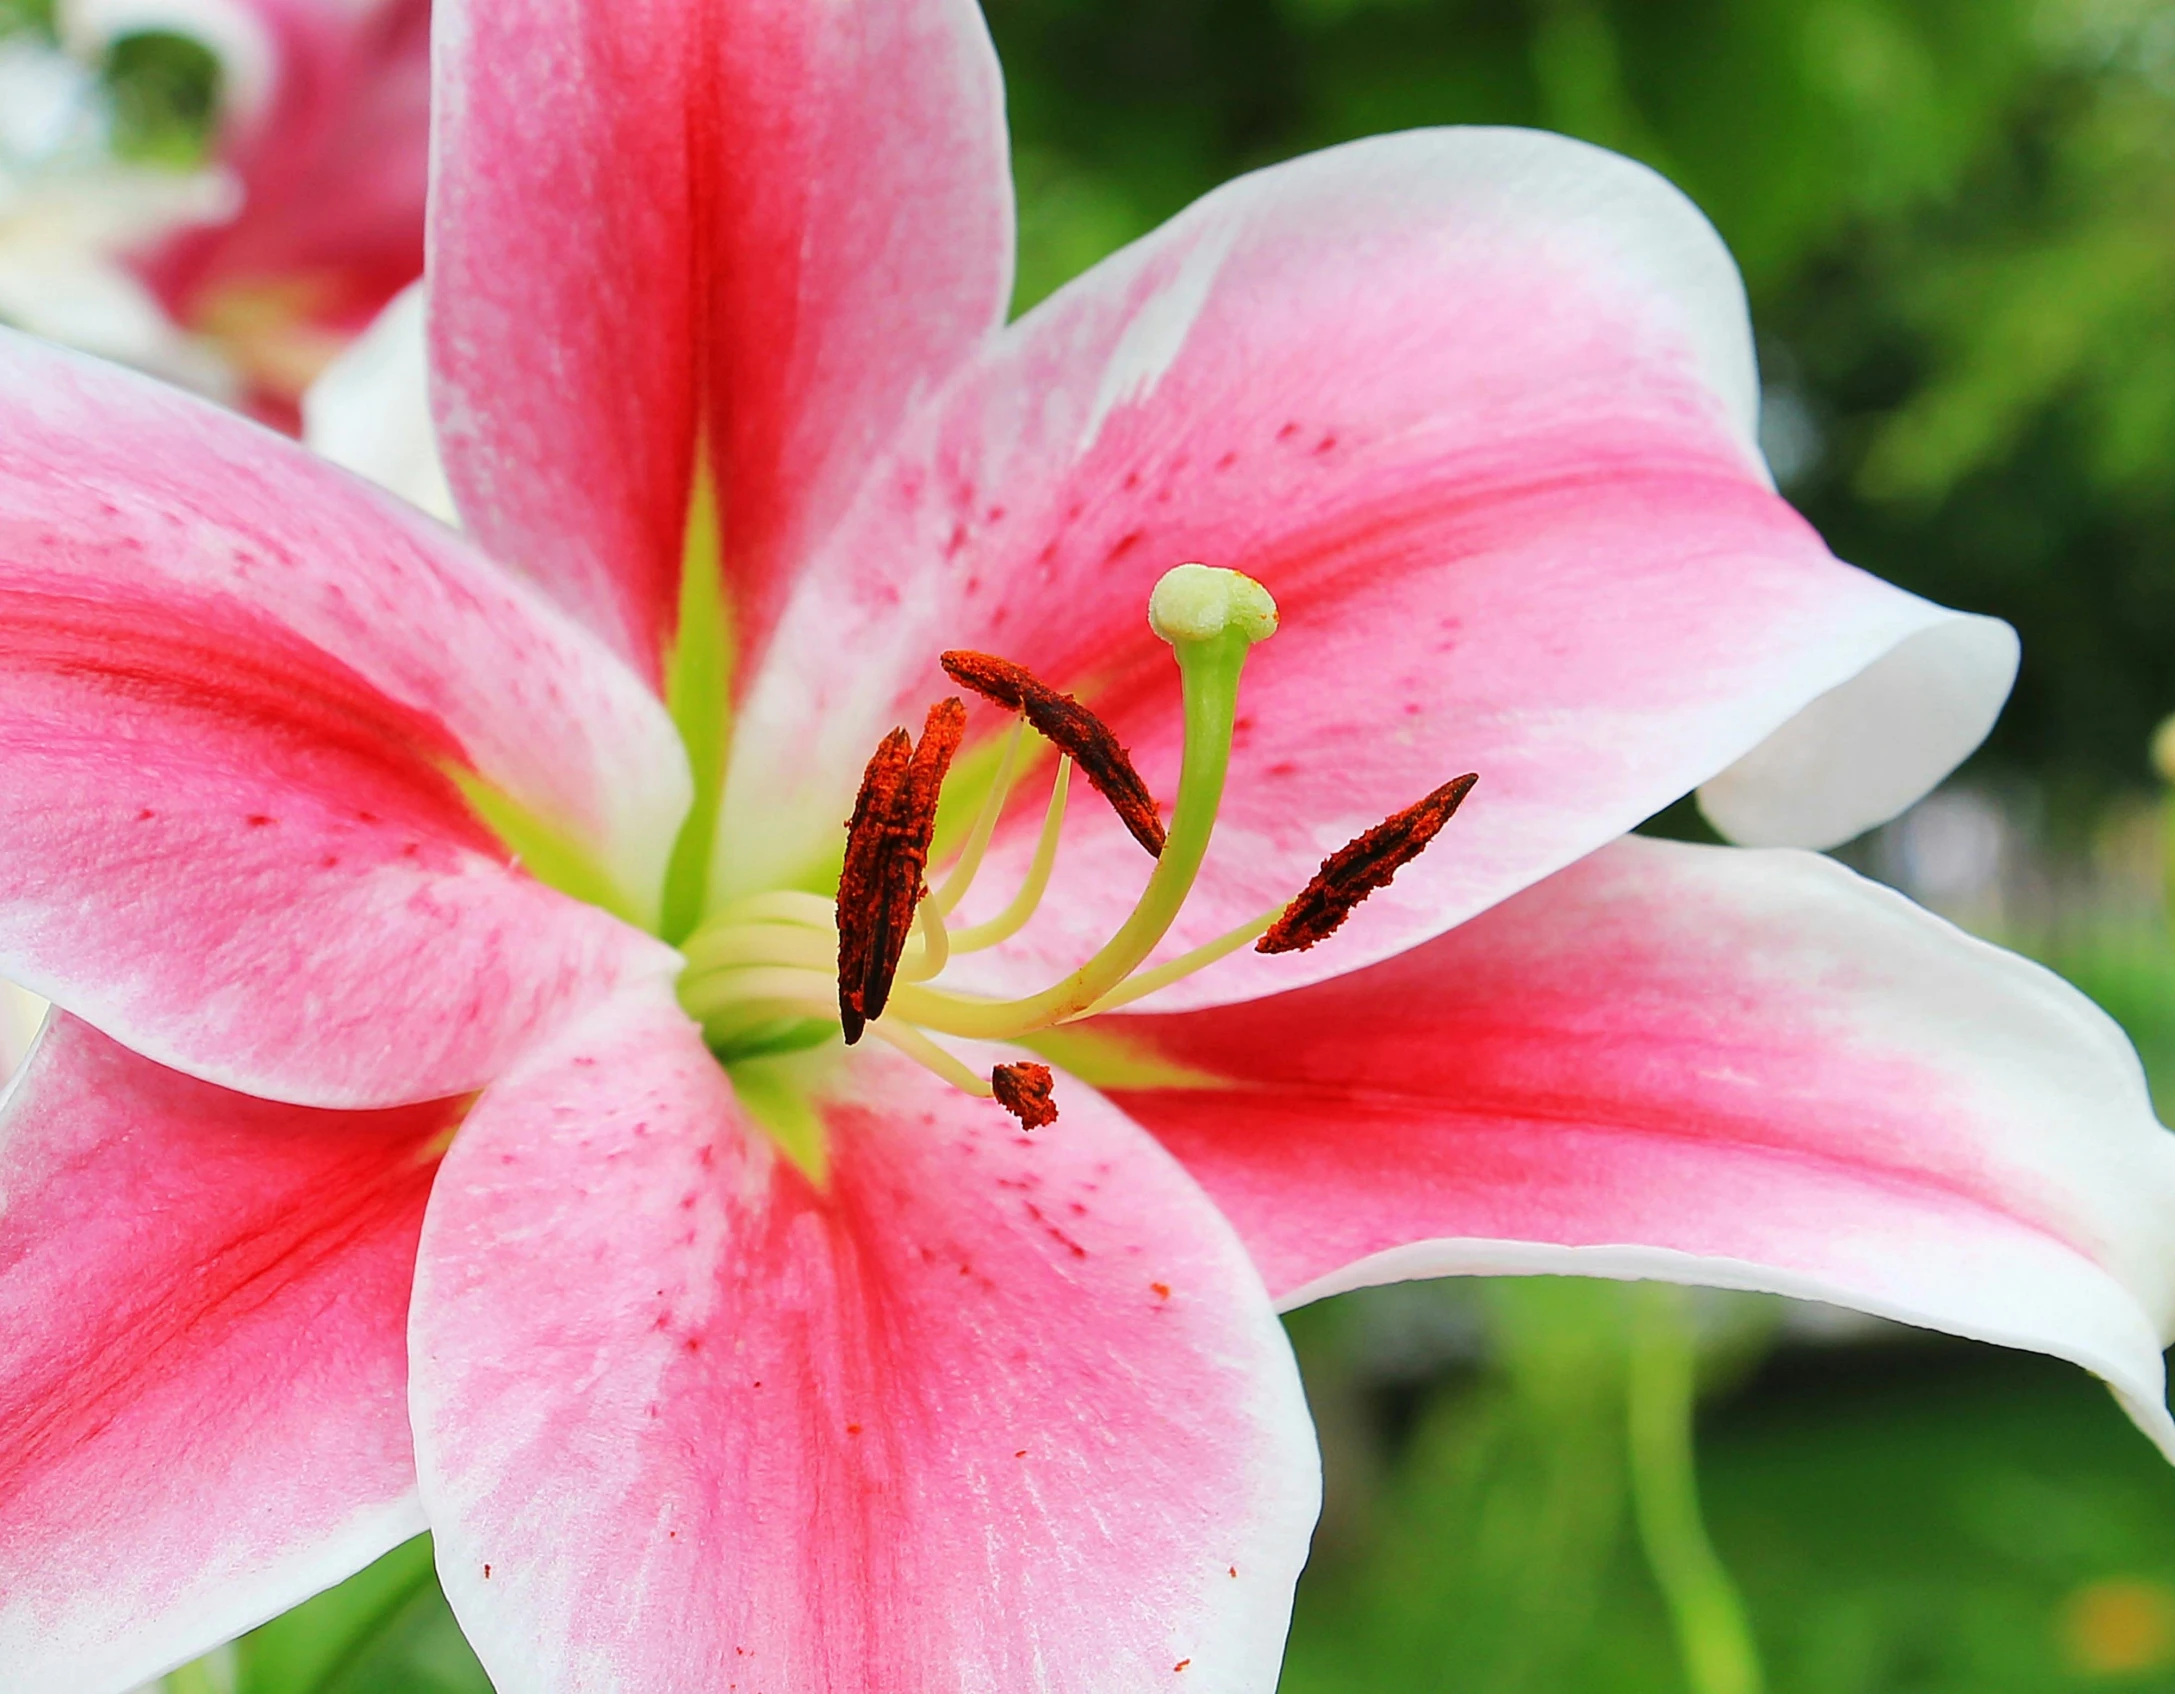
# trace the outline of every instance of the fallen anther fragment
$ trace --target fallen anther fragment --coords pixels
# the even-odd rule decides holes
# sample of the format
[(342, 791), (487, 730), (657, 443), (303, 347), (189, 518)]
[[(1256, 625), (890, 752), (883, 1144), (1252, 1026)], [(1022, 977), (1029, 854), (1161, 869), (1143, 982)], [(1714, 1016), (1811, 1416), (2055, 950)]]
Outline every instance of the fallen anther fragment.
[(868, 1022), (882, 1016), (925, 887), (924, 878), (941, 785), (964, 732), (965, 708), (954, 696), (931, 706), (918, 747), (901, 727), (885, 737), (868, 763), (847, 835), (836, 906), (840, 1020), (846, 1044), (856, 1043)]
[(1325, 859), (1316, 875), (1255, 944), (1256, 952), (1271, 954), (1306, 949), (1329, 937), (1370, 893), (1389, 884), (1398, 869), (1422, 852), (1455, 812), (1478, 778), (1470, 773), (1454, 779), (1369, 830)]
[(994, 1098), (1028, 1130), (1044, 1127), (1056, 1121), (1058, 1114), (1053, 1097), (1053, 1074), (1048, 1066), (1031, 1060), (997, 1065), (991, 1075)]
[(967, 649), (943, 652), (939, 660), (953, 680), (998, 705), (1018, 713), (1059, 750), (1070, 755), (1134, 837), (1151, 854), (1160, 857), (1167, 835), (1151, 794), (1112, 731), (1087, 706), (1041, 682), (1021, 666), (1001, 658)]

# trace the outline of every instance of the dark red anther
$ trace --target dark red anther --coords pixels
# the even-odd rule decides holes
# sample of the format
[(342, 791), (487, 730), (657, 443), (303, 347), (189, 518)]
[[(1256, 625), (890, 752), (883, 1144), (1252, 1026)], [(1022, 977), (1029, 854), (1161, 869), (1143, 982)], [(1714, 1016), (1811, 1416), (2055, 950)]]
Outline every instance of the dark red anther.
[(1151, 855), (1160, 856), (1167, 835), (1148, 788), (1111, 730), (1089, 709), (1070, 696), (1058, 692), (1012, 661), (969, 650), (952, 650), (939, 656), (944, 669), (956, 682), (996, 704), (1021, 714), (1035, 729), (1074, 761), (1136, 839)]
[(964, 704), (955, 696), (930, 707), (918, 748), (903, 727), (887, 734), (868, 763), (848, 828), (836, 908), (839, 943), (839, 1007), (844, 1038), (850, 1046), (884, 1010), (925, 887), (924, 878), (942, 782), (965, 730)]
[(1053, 1097), (1053, 1074), (1048, 1066), (1030, 1061), (996, 1065), (991, 1078), (994, 1098), (1028, 1130), (1044, 1127), (1056, 1121), (1058, 1114)]
[(1466, 774), (1446, 783), (1415, 804), (1389, 817), (1325, 859), (1316, 875), (1256, 943), (1256, 952), (1272, 954), (1305, 949), (1329, 937), (1370, 893), (1389, 884), (1398, 869), (1422, 852), (1447, 822), (1476, 783), (1477, 774)]

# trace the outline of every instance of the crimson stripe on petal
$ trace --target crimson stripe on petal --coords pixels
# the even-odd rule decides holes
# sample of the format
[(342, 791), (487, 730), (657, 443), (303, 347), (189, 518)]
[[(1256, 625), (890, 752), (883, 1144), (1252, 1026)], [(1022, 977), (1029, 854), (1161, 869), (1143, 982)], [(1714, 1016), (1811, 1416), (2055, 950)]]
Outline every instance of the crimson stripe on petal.
[(7, 1098), (0, 1132), (0, 1682), (12, 1688), (115, 1694), (206, 1650), (339, 1579), (421, 1528), (405, 1409), (405, 1325), (415, 1248), (440, 1138), (459, 1117), (457, 1101), (364, 1114), (311, 1111), (236, 1095), (153, 1065), (64, 1014), (55, 1014)]
[(1557, 1271), (1715, 1282), (1822, 1299), (2072, 1359), (2110, 1379), (2145, 1429), (2175, 1453), (2175, 1429), (2162, 1405), (2161, 1343), (2175, 1321), (2175, 1140), (2156, 1123), (2134, 1052), (2110, 1020), (2051, 973), (1975, 940), (1826, 860), (1797, 852), (1715, 849), (1631, 838), (1429, 944), (1354, 975), (1251, 1003), (1168, 1015), (1117, 1015), (1081, 1028), (1131, 1056), (1129, 1071), (1088, 1050), (1082, 1067), (1185, 1162), (1246, 1238), (1270, 1285), (1287, 1304), (1375, 1281), (1448, 1273)]
[[(1104, 716), (1161, 801), (1175, 793), (1181, 734), (1177, 675), (1142, 614), (1159, 574), (1188, 560), (1246, 570), (1277, 598), (1281, 628), (1249, 657), (1224, 804), (1199, 886), (1169, 935), (1168, 952), (1194, 948), (1289, 901), (1324, 855), (1459, 770), (1481, 775), (1452, 835), (1359, 910), (1331, 946), (1271, 959), (1244, 951), (1159, 992), (1158, 1007), (1242, 1000), (1390, 956), (1575, 861), (1809, 717), (1818, 730), (1762, 768), (1809, 797), (1795, 840), (1854, 833), (1916, 797), (1985, 733), (2014, 666), (2007, 628), (1943, 611), (1839, 563), (1770, 487), (1751, 435), (1756, 393), (1742, 292), (1723, 246), (1689, 202), (1645, 169), (1561, 138), (1483, 129), (1388, 136), (1316, 154), (1230, 183), (1032, 311), (911, 425), (799, 589), (744, 710), (713, 886), (721, 899), (819, 863), (867, 744), (935, 686), (938, 655), (960, 645), (1004, 653)], [(980, 993), (1032, 992), (1075, 966), (1122, 922), (1140, 884), (1126, 836), (1091, 811), (1071, 824), (1054, 895), (1015, 941), (954, 963), (952, 979)], [(1000, 903), (1033, 853), (1035, 799), (1023, 792), (994, 845), (982, 883)], [(1808, 711), (1881, 672), (1880, 712)], [(1731, 816), (1776, 823), (1740, 770)]]
[(367, 1107), (475, 1088), (535, 1033), (631, 971), (669, 970), (673, 956), (619, 921), (532, 881), (468, 806), (455, 777), (492, 787), (577, 844), (636, 912), (654, 903), (689, 779), (675, 733), (646, 689), (537, 595), (505, 579), (450, 533), (266, 433), (155, 383), (0, 335), (0, 415), (12, 447), (0, 488), (0, 973), (57, 1000), (150, 1057), (221, 1084), (312, 1105)]
[(446, 465), (466, 522), (497, 554), (531, 572), (656, 682), (676, 628), (680, 574), (697, 453), (707, 452), (722, 508), (732, 632), (744, 660), (758, 649), (782, 591), (900, 418), (1001, 322), (1010, 289), (1011, 209), (999, 74), (974, 0), (854, 3), (544, 0), (441, 0), (437, 100), (441, 127), (433, 208), (433, 354)]
[(1025, 1137), (993, 1103), (961, 1096), (887, 1053), (844, 1059), (824, 1114), (831, 1140), (828, 1187), (819, 1191), (748, 1125), (721, 1070), (668, 996), (637, 989), (488, 1090), (449, 1157), (424, 1232), (414, 1328), (417, 1449), (446, 1591), (502, 1694), (610, 1687), (629, 1694), (738, 1687), (889, 1691), (1210, 1689), (1268, 1694), (1316, 1500), (1315, 1463), (1297, 1376), (1258, 1279), (1223, 1223), (1160, 1148), (1083, 1089), (1055, 1127)]

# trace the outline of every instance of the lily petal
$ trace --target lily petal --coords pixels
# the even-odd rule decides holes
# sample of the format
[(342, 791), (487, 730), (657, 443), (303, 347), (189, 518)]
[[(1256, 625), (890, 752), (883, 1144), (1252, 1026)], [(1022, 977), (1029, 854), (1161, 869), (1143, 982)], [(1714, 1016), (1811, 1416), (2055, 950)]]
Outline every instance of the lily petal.
[(420, 281), (402, 292), (328, 367), (302, 398), (302, 438), (312, 451), (379, 484), (443, 522), (457, 526), (459, 519), (438, 453), (428, 400), (425, 286)]
[[(1983, 736), (2010, 683), (2016, 644), (2003, 624), (1951, 614), (1837, 562), (1770, 486), (1752, 438), (1756, 393), (1741, 287), (1721, 242), (1689, 203), (1644, 167), (1555, 136), (1452, 129), (1360, 141), (1235, 181), (1023, 318), (912, 430), (800, 590), (743, 714), (715, 880), (721, 895), (787, 878), (827, 850), (865, 748), (944, 685), (935, 656), (952, 645), (1001, 653), (1081, 696), (1114, 727), (1159, 796), (1174, 793), (1180, 720), (1175, 669), (1142, 618), (1152, 584), (1181, 560), (1240, 568), (1266, 584), (1283, 611), (1280, 633), (1251, 657), (1228, 794), (1203, 882), (1168, 944), (1189, 949), (1292, 898), (1324, 855), (1464, 770), (1481, 782), (1445, 839), (1357, 913), (1335, 947), (1271, 960), (1246, 953), (1163, 991), (1161, 1007), (1247, 998), (1396, 953), (1573, 861), (1732, 765), (1739, 790), (1765, 791), (1741, 760), (1833, 692), (1877, 674), (1884, 717), (1826, 710), (1792, 762), (1828, 773), (1800, 833), (1825, 839), (1861, 829), (1928, 788)], [(1018, 992), (1055, 980), (1108, 937), (1141, 886), (1138, 848), (1087, 807), (1049, 903), (1020, 939), (958, 973), (965, 986)], [(1003, 891), (1031, 856), (1038, 797), (1023, 794), (986, 874)]]
[(703, 456), (724, 520), (723, 584), (735, 639), (751, 651), (793, 564), (837, 514), (869, 460), (906, 411), (1001, 322), (1010, 289), (1011, 201), (998, 67), (975, 0), (740, 0), (727, 10), (693, 0), (522, 0), (486, 5), (453, 0), (439, 6), (438, 148), (432, 218), (433, 366), (443, 451), (464, 519), (491, 552), (530, 571), (656, 682), (676, 633), (697, 459)]
[(54, 1014), (0, 1115), (0, 1687), (29, 1694), (116, 1694), (205, 1651), (342, 1578), (422, 1528), (405, 1413), (404, 1328), (415, 1250), (439, 1139), (459, 1115), (448, 1101), (372, 1114), (323, 1113), (240, 1096), (150, 1064), (65, 1014)]
[(412, 1330), (414, 1429), (443, 1582), (470, 1639), (503, 1694), (586, 1689), (826, 1688), (883, 1691), (1273, 1689), (1290, 1597), (1318, 1500), (1314, 1446), (1290, 1352), (1240, 1243), (1167, 1154), (1084, 1090), (1067, 1100), (1060, 1130), (1025, 1137), (996, 1106), (957, 1095), (896, 1058), (850, 1061), (850, 1095), (829, 1102), (830, 1177), (819, 1190), (747, 1123), (721, 1070), (667, 995), (633, 990), (486, 1092), (449, 1157), (425, 1225)]
[(1558, 1272), (1712, 1283), (1836, 1302), (1908, 1322), (2068, 1358), (2106, 1377), (2149, 1435), (2175, 1453), (2175, 1427), (2164, 1408), (2161, 1347), (2175, 1313), (2175, 1140), (2156, 1123), (2134, 1052), (2112, 1021), (2052, 973), (1976, 940), (1831, 862), (1805, 853), (1702, 848), (1632, 837), (1426, 946), (1354, 976), (1246, 1005), (1166, 1016), (1114, 1016), (1082, 1027), (1081, 1066), (1182, 1159), (1235, 1223), (1283, 1305), (1370, 1283), (1441, 1274)]
[(0, 974), (65, 1005), (149, 1057), (230, 1087), (318, 1106), (382, 1105), (476, 1088), (529, 1036), (627, 973), (672, 969), (676, 956), (600, 910), (568, 899), (522, 872), (478, 810), (520, 810), (638, 911), (656, 901), (664, 856), (689, 792), (685, 762), (667, 718), (632, 675), (534, 592), (506, 578), (448, 531), (265, 431), (154, 382), (8, 334), (0, 338), (0, 682), (0, 849), (12, 871), (0, 895)]

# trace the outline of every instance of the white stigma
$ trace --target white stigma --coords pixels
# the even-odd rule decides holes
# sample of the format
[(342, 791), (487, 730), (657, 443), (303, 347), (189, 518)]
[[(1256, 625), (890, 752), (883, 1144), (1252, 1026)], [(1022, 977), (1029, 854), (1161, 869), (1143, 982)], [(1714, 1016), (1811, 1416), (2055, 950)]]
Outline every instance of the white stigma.
[(1277, 631), (1278, 615), (1274, 600), (1263, 586), (1238, 571), (1185, 562), (1165, 573), (1152, 592), (1148, 608), (1148, 621), (1157, 636), (1174, 645), (1209, 641), (1233, 630), (1249, 643), (1264, 641)]

